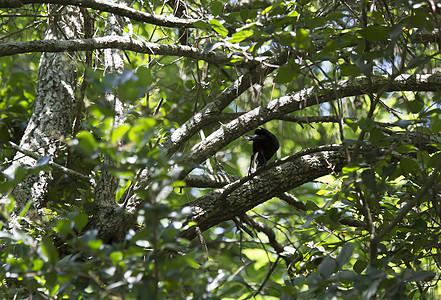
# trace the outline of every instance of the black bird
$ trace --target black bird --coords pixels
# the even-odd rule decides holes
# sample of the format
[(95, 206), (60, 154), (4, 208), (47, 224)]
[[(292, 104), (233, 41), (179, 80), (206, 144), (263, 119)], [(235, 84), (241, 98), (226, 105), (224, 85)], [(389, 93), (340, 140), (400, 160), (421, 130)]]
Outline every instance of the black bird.
[(276, 153), (279, 148), (279, 143), (276, 137), (272, 133), (267, 130), (263, 128), (257, 128), (253, 135), (244, 136), (245, 140), (253, 141), (253, 152), (251, 158), (249, 170), (248, 174), (249, 176), (252, 172), (253, 161), (254, 163), (254, 168), (253, 172), (259, 167), (263, 165)]

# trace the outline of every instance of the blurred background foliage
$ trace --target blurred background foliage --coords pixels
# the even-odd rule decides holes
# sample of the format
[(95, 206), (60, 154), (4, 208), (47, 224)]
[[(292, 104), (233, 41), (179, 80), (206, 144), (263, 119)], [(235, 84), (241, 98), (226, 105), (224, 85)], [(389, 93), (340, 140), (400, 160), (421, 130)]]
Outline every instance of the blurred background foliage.
[[(62, 137), (65, 148), (54, 161), (65, 166), (68, 154), (74, 156), (70, 168), (97, 179), (103, 167), (100, 159), (105, 153), (115, 164), (109, 169), (119, 180), (116, 202), (142, 169), (149, 169), (152, 183), (143, 195), (147, 202), (137, 214), (137, 227), (128, 232), (124, 242), (108, 245), (100, 241), (95, 230), (83, 231), (93, 211), (93, 190), (90, 185), (73, 179), (50, 168), (43, 161), (33, 169), (24, 169), (12, 163), (15, 152), (8, 146), (10, 141), (18, 144), (29, 120), (36, 95), (39, 54), (22, 54), (0, 58), (0, 171), (0, 191), (5, 195), (28, 173), (51, 170), (57, 176), (48, 192), (43, 222), (28, 219), (22, 210), (22, 229), (8, 230), (7, 222), (14, 208), (14, 198), (1, 198), (2, 228), (0, 232), (0, 292), (5, 299), (172, 299), (336, 299), (406, 298), (437, 299), (441, 294), (438, 283), (440, 276), (440, 199), (438, 178), (428, 194), (378, 245), (378, 263), (369, 266), (369, 232), (366, 227), (366, 203), (376, 226), (380, 229), (394, 219), (401, 206), (422, 188), (439, 160), (440, 92), (398, 91), (344, 98), (296, 111), (292, 116), (338, 116), (339, 122), (298, 123), (281, 119), (263, 125), (277, 136), (282, 146), (276, 156), (276, 160), (307, 148), (344, 142), (350, 144), (364, 134), (363, 141), (390, 149), (387, 154), (374, 151), (348, 165), (339, 173), (326, 176), (290, 191), (307, 206), (303, 212), (275, 197), (248, 212), (249, 216), (273, 230), (275, 238), (286, 252), (275, 253), (266, 234), (251, 229), (252, 236), (231, 222), (225, 222), (203, 233), (204, 241), (176, 238), (189, 212), (180, 206), (207, 193), (212, 189), (188, 187), (168, 172), (173, 164), (185, 165), (190, 148), (230, 119), (208, 125), (171, 159), (162, 147), (164, 139), (212, 100), (246, 71), (246, 58), (266, 58), (283, 49), (292, 49), (293, 54), (286, 63), (236, 99), (222, 112), (229, 114), (246, 112), (271, 100), (300, 90), (364, 76), (395, 76), (401, 74), (439, 74), (439, 45), (424, 37), (439, 32), (441, 6), (435, 1), (278, 1), (267, 2), (185, 1), (185, 14), (201, 20), (188, 30), (188, 45), (199, 47), (203, 53), (212, 50), (224, 52), (231, 60), (223, 66), (181, 57), (157, 56), (126, 52), (125, 71), (121, 74), (104, 74), (101, 51), (94, 51), (94, 66), (79, 65), (78, 80), (87, 72), (88, 82), (80, 132), (74, 137)], [(46, 5), (35, 5), (0, 11), (1, 42), (41, 39), (46, 15)], [(225, 174), (242, 177), (247, 174), (251, 145), (242, 139), (237, 139), (194, 170), (194, 174)], [(166, 28), (132, 21), (124, 30), (139, 38), (157, 43), (178, 44), (182, 33), (176, 28)], [(172, 2), (131, 2), (133, 8), (153, 13), (170, 15), (178, 11)], [(114, 129), (115, 113), (105, 100), (105, 93), (115, 93), (125, 104), (124, 124)], [(431, 152), (408, 143), (405, 138), (409, 132), (423, 133), (433, 140)], [(107, 13), (89, 9), (95, 23), (95, 36), (102, 36)], [(345, 225), (342, 219), (353, 219), (365, 223), (360, 227)], [(83, 54), (78, 52), (74, 58), (84, 62)], [(397, 139), (402, 141), (399, 147), (390, 146)], [(383, 102), (374, 104), (377, 96)]]

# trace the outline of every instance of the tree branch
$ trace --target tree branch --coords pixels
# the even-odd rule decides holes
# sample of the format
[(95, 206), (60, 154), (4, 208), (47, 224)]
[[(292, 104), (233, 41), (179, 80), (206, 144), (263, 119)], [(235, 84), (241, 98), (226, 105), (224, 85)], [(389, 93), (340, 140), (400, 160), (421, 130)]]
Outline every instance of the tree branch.
[(227, 174), (217, 174), (213, 175), (209, 174), (204, 174), (200, 175), (188, 175), (184, 180), (187, 187), (204, 188), (219, 188), (223, 187), (228, 184), (239, 179), (237, 176), (232, 177), (231, 175)]
[[(224, 125), (196, 145), (191, 150), (190, 165), (198, 165), (224, 147), (245, 133), (271, 120), (276, 119), (288, 113), (303, 109), (307, 107), (331, 101), (345, 97), (349, 97), (364, 94), (369, 92), (374, 93), (383, 88), (387, 85), (387, 92), (396, 91), (436, 91), (441, 90), (441, 75), (437, 74), (431, 75), (402, 75), (397, 77), (391, 84), (388, 78), (382, 77), (372, 77), (372, 83), (365, 77), (359, 77), (325, 85), (324, 89), (317, 87), (308, 88), (291, 95), (287, 95), (277, 99), (270, 101), (267, 105), (258, 107), (240, 116), (236, 119)], [(182, 175), (182, 178), (192, 170), (187, 168)]]
[(183, 19), (172, 16), (157, 15), (139, 11), (135, 9), (131, 8), (126, 5), (109, 1), (93, 0), (22, 0), (20, 1), (16, 0), (12, 1), (6, 0), (0, 0), (0, 8), (19, 7), (28, 4), (44, 4), (48, 3), (52, 4), (69, 5), (81, 7), (85, 7), (108, 12), (121, 16), (124, 16), (136, 21), (143, 22), (155, 25), (167, 27), (190, 27), (199, 20), (196, 19)]
[(174, 45), (160, 44), (137, 40), (128, 37), (112, 36), (105, 36), (88, 39), (56, 40), (40, 40), (17, 42), (12, 42), (0, 44), (0, 57), (5, 56), (23, 53), (36, 52), (46, 52), (85, 51), (99, 49), (104, 49), (111, 48), (155, 55), (183, 56), (205, 61), (217, 65), (230, 62), (226, 55), (220, 52), (212, 52), (204, 53), (199, 49), (194, 47), (179, 45)]
[[(90, 181), (90, 178), (76, 171), (69, 169), (54, 162), (50, 161), (48, 163), (49, 166), (62, 172), (63, 173), (73, 177), (81, 180), (92, 185)], [(20, 152), (36, 160), (42, 159), (43, 157), (31, 151), (22, 148), (10, 141), (9, 140), (10, 147), (15, 150)]]
[[(230, 185), (235, 185), (236, 182), (230, 184), (221, 189), (215, 190), (185, 205), (193, 208), (193, 214), (191, 220), (197, 222), (200, 229), (204, 231), (213, 226), (242, 214), (276, 195), (287, 191), (317, 178), (333, 172), (338, 171), (342, 168), (346, 161), (343, 152), (339, 151), (324, 151), (309, 155), (305, 155), (294, 160), (289, 160), (274, 168), (275, 163), (267, 165), (268, 168), (261, 168), (261, 172), (231, 191), (227, 198), (222, 199), (224, 190), (230, 189)], [(196, 235), (194, 226), (179, 234), (184, 238), (193, 239)]]
[(277, 66), (283, 65), (286, 61), (288, 57), (288, 51), (282, 51), (276, 54), (266, 62), (267, 67), (256, 67), (251, 69), (245, 74), (239, 77), (236, 81), (226, 88), (201, 110), (172, 133), (170, 137), (164, 142), (168, 154), (171, 155), (175, 153), (180, 147), (203, 127), (216, 121), (216, 114), (220, 113), (227, 106), (235, 99), (243, 93), (250, 87), (255, 84), (262, 81), (265, 76), (275, 70)]
[[(306, 210), (305, 206), (294, 198), (282, 194), (289, 190), (328, 174), (339, 172), (346, 163), (347, 158), (344, 149), (345, 145), (327, 145), (314, 148), (309, 148), (259, 168), (249, 176), (237, 180), (217, 190), (211, 192), (185, 205), (193, 208), (193, 214), (189, 219), (197, 223), (201, 231), (205, 231), (211, 227), (242, 214), (275, 196), (281, 198), (300, 210)], [(429, 136), (416, 132), (406, 132), (404, 136), (394, 142), (398, 144), (403, 142), (412, 144), (421, 149), (431, 152), (438, 150), (430, 147), (436, 141)], [(420, 192), (411, 203), (407, 204), (393, 222), (399, 222), (417, 202), (424, 193)], [(366, 223), (347, 218), (340, 220), (341, 224), (350, 226), (368, 228)], [(191, 239), (195, 237), (194, 225), (180, 234), (184, 238)], [(430, 187), (434, 176), (441, 170), (441, 159), (426, 185)], [(391, 224), (377, 235), (380, 239), (396, 225)], [(371, 147), (362, 148), (362, 151), (372, 151)]]

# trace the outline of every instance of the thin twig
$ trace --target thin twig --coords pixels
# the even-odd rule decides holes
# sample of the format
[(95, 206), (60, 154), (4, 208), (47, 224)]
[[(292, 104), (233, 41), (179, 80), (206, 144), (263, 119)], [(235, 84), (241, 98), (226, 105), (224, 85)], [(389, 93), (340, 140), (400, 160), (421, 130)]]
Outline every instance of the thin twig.
[[(89, 177), (71, 169), (69, 169), (54, 162), (50, 161), (48, 163), (49, 166), (62, 172), (68, 175), (79, 179), (92, 185), (90, 181)], [(31, 151), (23, 149), (14, 143), (13, 142), (9, 142), (10, 147), (15, 150), (20, 152), (36, 160), (43, 158), (37, 154)]]

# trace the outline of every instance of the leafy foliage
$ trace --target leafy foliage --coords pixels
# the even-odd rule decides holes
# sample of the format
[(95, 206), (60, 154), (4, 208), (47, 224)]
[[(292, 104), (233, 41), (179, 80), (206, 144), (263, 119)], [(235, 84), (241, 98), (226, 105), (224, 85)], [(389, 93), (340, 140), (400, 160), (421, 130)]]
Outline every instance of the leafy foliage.
[[(87, 84), (79, 132), (59, 139), (63, 145), (54, 162), (89, 177), (90, 182), (75, 179), (53, 167), (47, 157), (41, 157), (33, 168), (25, 168), (13, 162), (16, 152), (9, 142), (19, 143), (29, 120), (37, 93), (37, 55), (17, 55), (0, 58), (0, 124), (1, 158), (0, 191), (7, 196), (1, 198), (0, 263), (0, 289), (4, 298), (135, 299), (248, 299), (373, 299), (437, 298), (440, 294), (440, 178), (440, 91), (411, 85), (401, 90), (389, 88), (400, 75), (438, 74), (440, 57), (435, 32), (440, 31), (439, 4), (434, 1), (353, 1), (350, 6), (344, 1), (280, 1), (243, 3), (221, 1), (186, 1), (184, 12), (173, 4), (135, 2), (131, 4), (136, 10), (197, 20), (185, 28), (159, 26), (133, 20), (123, 28), (132, 35), (152, 42), (179, 46), (187, 34), (187, 45), (200, 49), (200, 59), (185, 58), (185, 47), (179, 48), (178, 57), (141, 54), (127, 51), (124, 73), (104, 75), (99, 51), (94, 51), (95, 65), (79, 67), (80, 74)], [(277, 158), (287, 157), (303, 149), (340, 143), (348, 154), (346, 166), (290, 191), (303, 206), (296, 206), (279, 195), (248, 211), (249, 218), (219, 223), (189, 242), (178, 234), (194, 225), (188, 218), (192, 212), (183, 205), (216, 189), (190, 185), (180, 176), (183, 169), (192, 171), (192, 176), (219, 175), (231, 179), (247, 175), (251, 146), (239, 138), (196, 166), (190, 159), (194, 146), (228, 122), (258, 107), (265, 113), (264, 106), (274, 99), (309, 89), (318, 89), (364, 78), (369, 82), (378, 77), (387, 78), (391, 83), (378, 91), (356, 89), (350, 98), (337, 95), (321, 104), (305, 107), (266, 123), (265, 127), (277, 136), (282, 145)], [(136, 223), (121, 242), (105, 243), (89, 222), (98, 213), (93, 182), (97, 182), (107, 171), (118, 179), (115, 201), (128, 217), (135, 215)], [(258, 74), (259, 79), (227, 105), (215, 121), (208, 122), (189, 136), (174, 155), (167, 152), (165, 143), (186, 121), (191, 120), (244, 74)], [(41, 25), (46, 16), (47, 4), (2, 10), (2, 41), (40, 39), (42, 32), (28, 30), (30, 24)], [(47, 191), (45, 207), (38, 211), (40, 219), (27, 215), (32, 203), (19, 207), (10, 192), (27, 177), (50, 171), (55, 179)], [(133, 181), (137, 182), (144, 169), (149, 173), (148, 187), (136, 191), (143, 204), (132, 211), (123, 200)], [(118, 96), (124, 107), (124, 124), (115, 126), (115, 110), (106, 97), (109, 93)], [(104, 19), (108, 13), (88, 8), (94, 18), (96, 36), (104, 35)], [(206, 63), (201, 55), (221, 53), (229, 57), (220, 65)], [(289, 53), (279, 66), (267, 62), (284, 51)], [(18, 226), (10, 228), (18, 209)], [(303, 117), (318, 117), (317, 121), (304, 121)]]

